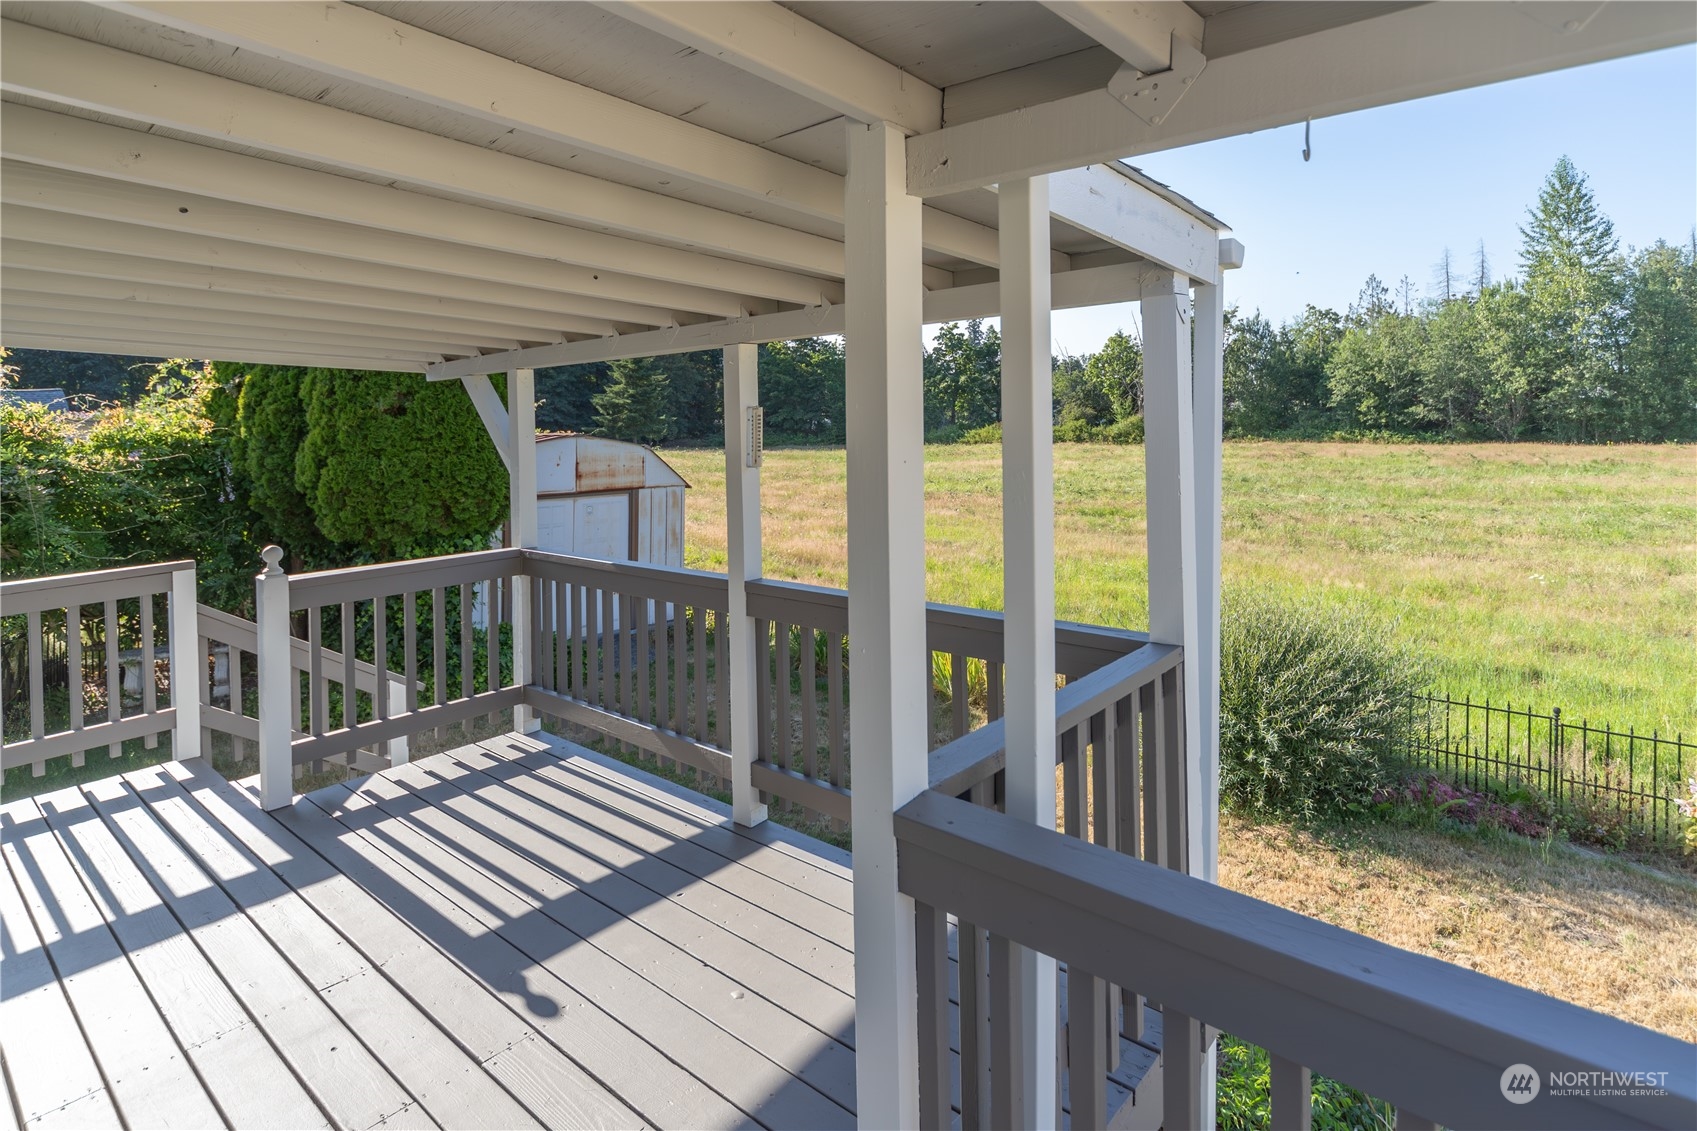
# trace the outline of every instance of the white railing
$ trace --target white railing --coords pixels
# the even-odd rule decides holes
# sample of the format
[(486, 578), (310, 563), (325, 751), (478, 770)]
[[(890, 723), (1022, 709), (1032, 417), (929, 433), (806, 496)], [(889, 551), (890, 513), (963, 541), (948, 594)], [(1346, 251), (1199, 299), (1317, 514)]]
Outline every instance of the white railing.
[[(199, 695), (180, 693), (192, 685), (197, 636), (194, 562), (182, 561), (0, 583), (0, 617), (4, 617), (4, 743), (0, 763), (7, 770), (28, 764), (36, 777), (45, 775), (49, 761), (68, 757), (74, 766), (83, 766), (88, 752), (104, 747), (112, 758), (120, 756), (125, 742), (140, 739), (146, 748), (157, 748), (160, 734), (170, 734), (172, 756), (183, 760), (200, 754)], [(162, 630), (165, 638), (164, 671), (160, 670)]]

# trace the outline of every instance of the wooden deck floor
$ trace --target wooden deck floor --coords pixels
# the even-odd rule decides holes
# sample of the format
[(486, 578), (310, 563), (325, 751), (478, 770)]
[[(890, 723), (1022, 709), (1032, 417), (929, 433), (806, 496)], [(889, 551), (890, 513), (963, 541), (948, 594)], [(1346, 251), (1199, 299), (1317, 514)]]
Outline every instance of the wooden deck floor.
[[(777, 827), (736, 831), (710, 803), (564, 743), (508, 735), (312, 795), (276, 815), (199, 763), (162, 766), (0, 806), (5, 872), (0, 878), (0, 1045), (9, 1096), (0, 1124), (30, 1127), (690, 1127), (842, 1128), (854, 1125), (852, 882), (844, 853)], [(1122, 1103), (1156, 1054), (1127, 1041), (1114, 1097)]]

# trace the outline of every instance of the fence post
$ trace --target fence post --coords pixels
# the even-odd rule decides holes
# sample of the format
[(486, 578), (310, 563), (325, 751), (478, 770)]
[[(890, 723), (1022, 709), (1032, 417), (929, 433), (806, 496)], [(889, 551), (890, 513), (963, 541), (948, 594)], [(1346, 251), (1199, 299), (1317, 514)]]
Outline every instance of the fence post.
[[(196, 571), (192, 566), (172, 572), (169, 611), (169, 660), (171, 676), (171, 698), (175, 716), (172, 744), (173, 760), (180, 761), (201, 757), (203, 750), (200, 717), (201, 693), (207, 678), (204, 649), (199, 649)], [(152, 680), (150, 655), (144, 661), (144, 679)], [(152, 597), (142, 597), (143, 602), (151, 601)]]
[(256, 618), (257, 636), (260, 791), (262, 808), (272, 810), (288, 806), (293, 801), (292, 710), (295, 699), (290, 683), (294, 677), (289, 626), (290, 603), (289, 578), (280, 566), (283, 550), (271, 544), (261, 552), (266, 566), (256, 577)]
[(1561, 775), (1560, 764), (1565, 751), (1561, 738), (1561, 710), (1559, 706), (1552, 708), (1550, 735), (1550, 761), (1551, 784), (1550, 793), (1552, 805), (1558, 804), (1560, 799)]
[[(384, 680), (385, 673), (380, 670), (377, 675), (380, 682), (386, 682), (386, 690), (389, 697), (389, 712), (392, 717), (407, 713), (407, 683), (403, 680)], [(397, 738), (388, 740), (386, 747), (391, 766), (401, 765), (410, 761), (410, 739), (404, 735)], [(383, 694), (385, 689), (379, 686), (375, 694)]]

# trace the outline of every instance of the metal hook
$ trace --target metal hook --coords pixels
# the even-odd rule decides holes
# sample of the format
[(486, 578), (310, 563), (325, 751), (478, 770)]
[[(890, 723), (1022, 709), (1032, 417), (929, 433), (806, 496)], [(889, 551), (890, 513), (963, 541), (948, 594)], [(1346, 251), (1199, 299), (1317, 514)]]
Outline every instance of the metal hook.
[(1305, 162), (1310, 161), (1312, 156), (1311, 139), (1311, 132), (1312, 118), (1306, 120), (1305, 125), (1305, 140), (1302, 155)]

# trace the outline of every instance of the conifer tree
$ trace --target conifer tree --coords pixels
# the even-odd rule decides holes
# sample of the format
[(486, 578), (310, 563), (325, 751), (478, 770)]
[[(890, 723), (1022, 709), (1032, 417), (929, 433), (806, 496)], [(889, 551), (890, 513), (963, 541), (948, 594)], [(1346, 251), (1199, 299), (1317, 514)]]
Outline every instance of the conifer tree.
[(596, 434), (642, 443), (655, 443), (667, 437), (672, 421), (668, 411), (669, 391), (666, 374), (650, 359), (622, 359), (609, 365), (606, 385), (593, 398), (597, 424)]

